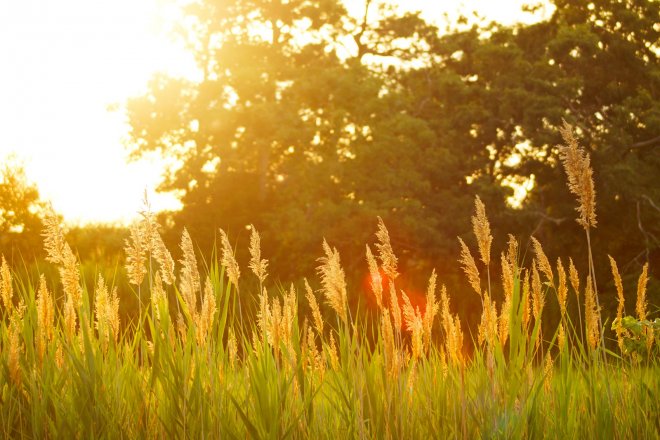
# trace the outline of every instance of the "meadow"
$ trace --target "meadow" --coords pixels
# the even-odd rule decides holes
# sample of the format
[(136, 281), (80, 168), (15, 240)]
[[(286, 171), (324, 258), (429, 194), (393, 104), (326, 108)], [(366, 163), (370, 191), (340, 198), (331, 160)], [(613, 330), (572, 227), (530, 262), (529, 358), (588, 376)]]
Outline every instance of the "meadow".
[[(619, 300), (616, 320), (602, 320), (592, 255), (571, 256), (589, 261), (587, 273), (578, 273), (571, 257), (550, 262), (536, 238), (528, 255), (511, 235), (506, 248), (494, 251), (486, 207), (477, 196), (472, 222), (477, 248), (472, 250), (459, 238), (462, 250), (457, 260), (465, 272), (465, 291), (448, 292), (432, 272), (423, 302), (415, 303), (399, 286), (398, 261), (383, 220), (374, 219), (375, 243), (366, 247), (365, 268), (376, 307), (372, 310), (349, 308), (348, 296), (361, 294), (348, 289), (338, 250), (319, 236), (318, 278), (287, 287), (272, 282), (257, 230), (251, 227), (249, 268), (239, 267), (230, 238), (220, 230), (220, 243), (210, 260), (200, 259), (191, 235), (185, 229), (181, 238), (181, 260), (175, 262), (160, 235), (155, 215), (146, 208), (126, 244), (126, 270), (135, 292), (121, 292), (99, 274), (93, 286), (81, 283), (80, 263), (54, 213), (45, 218), (44, 246), (59, 278), (22, 275), (2, 257), (0, 327), (0, 434), (6, 438), (606, 438), (659, 438), (660, 426), (660, 318), (655, 318), (647, 300), (648, 264), (640, 273), (636, 292), (625, 292), (614, 257), (609, 258)], [(589, 243), (596, 238), (596, 198), (589, 159), (566, 124), (562, 132), (565, 144), (560, 153), (571, 191), (576, 195), (579, 222)], [(479, 295), (483, 311), (476, 335), (452, 310), (452, 295)], [(120, 298), (134, 294), (141, 300), (136, 320), (120, 323)], [(560, 320), (542, 325), (545, 306), (552, 301), (559, 306)], [(626, 301), (635, 304), (634, 311), (624, 309)]]

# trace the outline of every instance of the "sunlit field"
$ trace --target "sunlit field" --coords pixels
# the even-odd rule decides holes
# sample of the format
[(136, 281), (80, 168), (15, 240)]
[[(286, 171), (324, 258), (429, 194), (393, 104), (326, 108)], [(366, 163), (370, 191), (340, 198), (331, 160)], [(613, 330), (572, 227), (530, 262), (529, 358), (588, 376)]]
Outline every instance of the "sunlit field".
[[(174, 262), (146, 201), (141, 220), (132, 226), (125, 250), (127, 274), (140, 303), (136, 321), (120, 322), (119, 305), (124, 294), (99, 274), (94, 285), (81, 285), (80, 265), (53, 213), (46, 218), (43, 234), (48, 261), (58, 269), (59, 277), (23, 276), (3, 258), (1, 274), (2, 317), (1, 422), (3, 436), (19, 438), (288, 438), (654, 438), (658, 436), (660, 376), (660, 319), (648, 320), (646, 299), (647, 265), (639, 276), (636, 292), (624, 292), (615, 259), (609, 258), (619, 300), (616, 320), (602, 321), (594, 269), (580, 275), (569, 257), (549, 262), (541, 243), (533, 239), (533, 255), (522, 255), (517, 240), (510, 235), (506, 249), (491, 249), (492, 238), (486, 208), (477, 196), (471, 221), (478, 249), (471, 249), (461, 240), (460, 264), (466, 276), (463, 290), (450, 293), (432, 272), (423, 301), (415, 305), (397, 284), (404, 275), (398, 272), (397, 257), (383, 220), (374, 221), (375, 243), (366, 245), (365, 269), (377, 308), (366, 313), (348, 308), (348, 297), (357, 294), (348, 289), (338, 250), (324, 239), (319, 247), (317, 278), (285, 286), (270, 283), (267, 256), (261, 254), (259, 233), (252, 227), (249, 243), (250, 266), (239, 268), (230, 238), (220, 229), (217, 250), (208, 261), (199, 261), (192, 236), (185, 229), (181, 238), (182, 260)], [(571, 191), (578, 197), (578, 220), (589, 241), (596, 221), (592, 174), (588, 155), (578, 146), (569, 125), (564, 125), (561, 155)], [(465, 334), (466, 324), (451, 308), (454, 295), (478, 295), (483, 308), (477, 334)], [(551, 302), (560, 306), (560, 320), (542, 328), (543, 308)], [(503, 301), (495, 301), (490, 291), (501, 282)], [(617, 350), (606, 349), (605, 338), (615, 338)], [(635, 310), (624, 310), (624, 298), (635, 301)], [(591, 255), (576, 255), (572, 258), (592, 261)], [(496, 267), (502, 279), (490, 277)]]
[(82, 0), (0, 2), (0, 439), (660, 439), (660, 2), (652, 0), (464, 0), (117, 0), (101, 4)]

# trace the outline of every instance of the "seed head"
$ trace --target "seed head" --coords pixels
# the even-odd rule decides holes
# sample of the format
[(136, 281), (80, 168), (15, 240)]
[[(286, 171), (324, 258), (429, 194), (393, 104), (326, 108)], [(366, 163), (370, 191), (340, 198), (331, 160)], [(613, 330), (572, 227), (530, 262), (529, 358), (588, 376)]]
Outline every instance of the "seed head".
[(541, 244), (535, 237), (531, 237), (532, 242), (535, 253), (537, 260), (538, 267), (545, 277), (547, 282), (554, 287), (554, 279), (551, 265), (548, 258), (544, 252)]
[(579, 294), (580, 290), (579, 289), (580, 285), (579, 276), (572, 259), (569, 256), (569, 278), (571, 285), (574, 290), (577, 299), (579, 299)]
[(339, 253), (336, 248), (331, 248), (324, 238), (323, 245), (325, 256), (318, 259), (321, 264), (317, 269), (321, 277), (322, 290), (327, 302), (344, 322), (348, 324), (347, 309), (347, 291), (344, 272), (341, 266)]
[(463, 270), (467, 276), (468, 280), (472, 287), (480, 296), (482, 295), (480, 287), (480, 283), (479, 274), (475, 261), (472, 256), (469, 249), (462, 239), (458, 237), (461, 247), (461, 257), (459, 261), (462, 265)]
[(648, 263), (645, 263), (643, 267), (642, 272), (638, 280), (637, 290), (637, 294), (636, 311), (639, 320), (646, 320), (647, 314), (646, 288), (648, 280)]
[(240, 271), (239, 266), (236, 260), (233, 249), (230, 243), (227, 235), (223, 229), (220, 229), (221, 236), (222, 258), (222, 265), (226, 268), (228, 277), (230, 281), (238, 291), (238, 282), (240, 275)]
[(557, 292), (557, 296), (560, 307), (560, 311), (562, 317), (566, 315), (566, 308), (568, 289), (567, 282), (566, 273), (560, 258), (558, 258), (557, 261), (558, 281)]
[(402, 327), (402, 316), (396, 291), (396, 289), (393, 282), (390, 280), (389, 284), (390, 300), (390, 304), (394, 327), (398, 334)]
[(304, 281), (305, 282), (306, 298), (309, 304), (312, 311), (312, 315), (316, 331), (321, 339), (323, 336), (323, 327), (324, 325), (320, 309), (313, 291), (308, 282), (306, 278)]
[(156, 230), (153, 239), (153, 248), (154, 246), (153, 254), (160, 267), (162, 281), (166, 284), (172, 286), (175, 281), (175, 263), (169, 251), (165, 245), (160, 234)]
[(55, 322), (53, 298), (47, 287), (45, 277), (41, 273), (36, 303), (37, 311), (37, 329), (38, 333), (37, 342), (37, 349), (40, 361), (42, 360), (44, 355), (47, 343), (53, 339)]
[(6, 313), (10, 313), (13, 305), (12, 301), (13, 299), (13, 293), (12, 276), (8, 264), (3, 254), (2, 259), (2, 263), (0, 267), (0, 294)]
[(261, 259), (260, 236), (256, 229), (253, 225), (250, 225), (251, 229), (250, 244), (249, 250), (251, 257), (249, 267), (257, 277), (262, 285), (267, 275), (268, 260), (264, 259)]
[(375, 258), (368, 244), (366, 246), (366, 256), (369, 268), (370, 276), (370, 284), (373, 292), (375, 296), (378, 307), (382, 309), (383, 305), (382, 300), (383, 293), (382, 278)]
[(558, 146), (560, 159), (563, 163), (568, 179), (568, 186), (571, 192), (577, 196), (579, 205), (576, 209), (580, 215), (576, 221), (586, 229), (596, 226), (595, 199), (595, 192), (592, 169), (590, 165), (590, 156), (578, 144), (573, 134), (573, 128), (565, 120), (560, 131), (566, 145), (564, 146)]
[(614, 280), (617, 292), (618, 305), (617, 310), (617, 317), (615, 321), (616, 325), (613, 326), (616, 332), (618, 344), (620, 349), (623, 349), (624, 340), (623, 337), (625, 332), (621, 322), (625, 311), (625, 301), (622, 280), (616, 262), (612, 256), (608, 255), (611, 266), (611, 270)]
[(484, 205), (478, 196), (475, 197), (475, 214), (472, 218), (472, 224), (474, 233), (477, 239), (478, 247), (482, 262), (488, 267), (490, 260), (490, 252), (492, 240), (493, 238), (491, 234), (489, 222), (487, 218)]
[(378, 241), (376, 245), (379, 254), (378, 256), (381, 261), (382, 268), (386, 275), (392, 280), (396, 279), (398, 275), (397, 268), (398, 260), (393, 251), (390, 241), (389, 233), (381, 217), (378, 217), (378, 230), (376, 234)]
[(386, 367), (389, 375), (394, 376), (398, 368), (397, 356), (392, 325), (389, 312), (387, 308), (383, 308), (381, 318), (381, 332), (383, 340), (383, 345)]
[(139, 286), (142, 282), (147, 271), (145, 262), (146, 260), (147, 248), (149, 241), (144, 226), (143, 222), (134, 222), (130, 229), (130, 238), (126, 240), (125, 250), (126, 256), (126, 265), (127, 273), (130, 283)]
[(423, 322), (424, 332), (424, 344), (427, 351), (430, 349), (432, 332), (432, 329), (435, 317), (439, 311), (439, 305), (436, 301), (435, 293), (436, 287), (436, 273), (434, 269), (429, 280), (426, 295), (426, 305)]
[(180, 261), (181, 265), (180, 285), (179, 289), (192, 317), (196, 313), (197, 303), (197, 294), (201, 289), (201, 282), (191, 238), (186, 228), (184, 228), (180, 246), (183, 253), (183, 257)]
[(588, 344), (592, 349), (596, 349), (596, 348), (600, 342), (600, 331), (599, 327), (600, 317), (600, 311), (596, 304), (595, 294), (592, 285), (591, 277), (588, 275), (585, 290), (585, 309), (586, 331)]

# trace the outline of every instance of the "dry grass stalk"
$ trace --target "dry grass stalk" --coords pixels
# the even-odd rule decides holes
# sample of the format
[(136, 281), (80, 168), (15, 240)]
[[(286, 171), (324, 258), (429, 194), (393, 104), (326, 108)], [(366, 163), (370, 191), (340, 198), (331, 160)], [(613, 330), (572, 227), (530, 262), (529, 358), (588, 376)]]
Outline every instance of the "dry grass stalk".
[(46, 212), (43, 220), (44, 226), (44, 247), (47, 252), (46, 260), (59, 266), (59, 272), (64, 291), (67, 297), (71, 297), (73, 312), (82, 304), (82, 289), (80, 285), (80, 274), (77, 259), (65, 239), (63, 231), (60, 226), (58, 217), (53, 213), (52, 208)]
[(443, 285), (441, 289), (440, 307), (441, 307), (440, 317), (442, 329), (445, 334), (445, 338), (447, 338), (450, 331), (450, 323), (453, 319), (450, 310), (450, 301), (447, 292), (446, 287)]
[(108, 326), (110, 330), (110, 333), (115, 343), (119, 340), (120, 330), (119, 303), (119, 298), (116, 285), (112, 290), (109, 297), (106, 310), (106, 321)]
[(379, 270), (378, 265), (375, 258), (372, 253), (371, 249), (367, 243), (366, 248), (366, 258), (368, 263), (370, 275), (370, 285), (373, 292), (375, 296), (378, 307), (382, 310), (383, 306), (382, 298), (383, 294), (382, 277)]
[(175, 282), (175, 263), (169, 251), (165, 245), (160, 234), (156, 230), (153, 239), (153, 254), (160, 267), (162, 283), (163, 282), (168, 285), (173, 285)]
[(10, 313), (13, 305), (13, 292), (12, 275), (4, 255), (2, 255), (2, 263), (0, 267), (0, 294), (6, 313)]
[[(648, 263), (645, 263), (643, 267), (642, 272), (638, 280), (637, 291), (636, 312), (640, 321), (645, 321), (647, 318), (647, 312), (646, 289), (648, 281)], [(650, 353), (654, 339), (653, 329), (648, 327), (643, 328), (647, 338), (647, 351)]]
[(71, 342), (71, 339), (75, 336), (77, 328), (77, 317), (72, 297), (68, 297), (65, 301), (64, 308), (64, 327), (65, 333)]
[(190, 314), (193, 320), (196, 312), (197, 298), (197, 294), (201, 289), (201, 282), (191, 238), (186, 228), (184, 228), (182, 235), (180, 247), (183, 253), (183, 257), (180, 261), (181, 265), (180, 280), (180, 284), (179, 289)]
[(599, 326), (600, 318), (600, 311), (597, 305), (592, 283), (590, 275), (587, 278), (585, 290), (585, 309), (586, 331), (587, 340), (588, 344), (591, 349), (596, 349), (600, 342), (600, 330)]
[(530, 285), (530, 272), (525, 270), (524, 274), (521, 274), (522, 281), (522, 294), (521, 298), (522, 316), (522, 320), (523, 328), (527, 329), (530, 321), (531, 315)]
[(535, 237), (531, 237), (531, 239), (536, 257), (539, 270), (543, 273), (545, 277), (547, 282), (552, 286), (554, 286), (554, 278), (551, 265), (549, 260), (544, 252), (541, 244)]
[(295, 288), (292, 283), (288, 295), (284, 295), (282, 317), (280, 324), (280, 334), (286, 350), (287, 351), (282, 353), (287, 356), (289, 361), (289, 365), (293, 367), (297, 361), (297, 356), (293, 345), (294, 325), (297, 321), (297, 296)]
[(551, 392), (551, 388), (554, 368), (553, 365), (553, 360), (550, 352), (548, 352), (545, 359), (544, 370), (544, 388), (545, 392), (549, 394)]
[(545, 303), (545, 296), (543, 292), (542, 284), (535, 260), (532, 265), (532, 278), (531, 282), (532, 294), (532, 309), (533, 315), (535, 320), (540, 320), (542, 315), (542, 311), (544, 307)]
[(261, 338), (264, 343), (268, 341), (268, 329), (271, 318), (271, 313), (268, 298), (267, 291), (264, 287), (261, 292), (259, 296), (259, 301), (260, 305), (259, 310), (257, 316), (257, 325), (261, 334)]
[(126, 240), (125, 246), (126, 260), (126, 268), (129, 282), (137, 286), (141, 285), (147, 272), (146, 263), (146, 258), (149, 238), (146, 234), (143, 222), (134, 222), (130, 228), (130, 238)]
[(539, 330), (536, 335), (534, 342), (534, 346), (537, 347), (541, 340), (540, 336), (541, 330), (540, 324), (542, 317), (542, 313), (545, 303), (545, 295), (543, 291), (539, 273), (536, 261), (533, 261), (532, 266), (532, 278), (531, 282), (532, 298), (532, 313), (535, 319), (535, 323), (539, 322)]
[(481, 320), (478, 329), (478, 341), (480, 345), (486, 344), (490, 350), (494, 347), (498, 337), (498, 316), (496, 302), (492, 301), (489, 294), (485, 292)]
[(389, 312), (387, 308), (382, 309), (381, 324), (381, 332), (383, 340), (384, 355), (386, 368), (389, 375), (394, 376), (396, 375), (398, 368), (397, 369), (398, 362), (393, 330)]
[(413, 322), (411, 333), (412, 362), (414, 362), (422, 356), (424, 347), (423, 344), (423, 320), (418, 309)]
[(210, 278), (207, 276), (205, 283), (203, 300), (202, 301), (201, 311), (197, 318), (196, 329), (196, 335), (199, 345), (204, 345), (206, 340), (211, 336), (216, 310), (216, 298)]
[(579, 300), (580, 284), (578, 272), (573, 262), (572, 258), (569, 257), (569, 278), (571, 285), (574, 290), (577, 299)]
[(254, 226), (250, 224), (251, 231), (249, 251), (251, 256), (249, 267), (257, 277), (262, 285), (263, 284), (268, 274), (267, 273), (268, 261), (265, 259), (261, 259), (260, 235)]
[(415, 309), (413, 307), (408, 296), (402, 290), (402, 298), (404, 303), (403, 312), (406, 330), (411, 333), (412, 360), (415, 361), (423, 354), (423, 339), (424, 325), (419, 308)]
[(482, 294), (480, 283), (479, 271), (478, 270), (474, 259), (471, 254), (469, 249), (462, 239), (458, 237), (461, 247), (461, 256), (459, 262), (461, 263), (463, 271), (464, 271), (472, 288), (481, 296)]
[(485, 211), (485, 206), (478, 196), (475, 197), (475, 214), (472, 218), (472, 224), (474, 233), (477, 239), (478, 247), (482, 262), (487, 266), (489, 266), (491, 245), (493, 238), (491, 234), (490, 227)]
[(341, 266), (339, 253), (336, 248), (331, 248), (324, 238), (323, 245), (325, 256), (318, 259), (321, 264), (317, 269), (321, 277), (322, 289), (327, 302), (344, 322), (348, 324), (347, 305), (347, 290), (344, 271)]
[(608, 255), (611, 267), (611, 271), (613, 276), (617, 292), (617, 297), (618, 301), (615, 331), (619, 348), (623, 350), (624, 337), (625, 333), (625, 329), (623, 328), (622, 321), (625, 310), (625, 301), (622, 280), (616, 262), (612, 256)]
[(561, 351), (565, 345), (566, 337), (565, 329), (563, 324), (560, 324), (557, 339), (558, 348), (559, 347)]
[(509, 263), (512, 268), (516, 269), (518, 262), (518, 243), (516, 239), (512, 234), (508, 234), (508, 245), (507, 258)]
[(315, 329), (320, 338), (324, 337), (323, 336), (323, 329), (324, 325), (320, 309), (313, 291), (308, 282), (306, 278), (303, 283), (305, 283), (306, 297), (312, 311), (312, 315), (314, 323)]
[(151, 303), (155, 313), (155, 317), (157, 321), (161, 320), (163, 313), (167, 313), (167, 295), (164, 288), (160, 270), (156, 272), (153, 285), (151, 292)]
[(401, 291), (401, 294), (403, 302), (403, 307), (402, 309), (405, 327), (408, 332), (412, 332), (413, 327), (415, 324), (416, 317), (416, 313), (414, 308), (411, 303), (410, 299), (404, 291)]
[(179, 337), (184, 344), (186, 343), (187, 337), (187, 324), (185, 319), (182, 313), (178, 311), (176, 322), (176, 330), (179, 335)]
[(276, 359), (279, 365), (279, 357), (281, 337), (280, 333), (282, 318), (282, 304), (278, 298), (273, 298), (269, 316), (269, 321), (267, 324), (267, 339), (274, 351)]
[(394, 327), (398, 334), (402, 327), (402, 315), (394, 283), (390, 280), (389, 284), (390, 300), (390, 304)]
[(306, 346), (308, 354), (308, 369), (312, 371), (316, 371), (322, 379), (325, 369), (323, 357), (319, 351), (316, 344), (314, 333), (310, 331), (306, 331)]
[(392, 280), (396, 279), (398, 275), (397, 268), (398, 260), (393, 251), (390, 241), (389, 233), (381, 217), (378, 217), (378, 230), (376, 234), (378, 241), (376, 245), (379, 254), (378, 256), (381, 261), (381, 265), (386, 275)]
[(424, 333), (424, 346), (426, 351), (428, 352), (431, 346), (432, 330), (435, 317), (439, 311), (439, 305), (436, 301), (435, 295), (437, 275), (434, 269), (429, 280), (426, 295), (426, 303), (423, 321)]
[(456, 315), (450, 325), (446, 346), (446, 350), (450, 358), (455, 366), (461, 366), (463, 363), (463, 338), (464, 338), (459, 317)]
[(445, 352), (451, 363), (456, 366), (462, 365), (463, 359), (462, 349), (463, 345), (463, 333), (461, 327), (460, 320), (458, 316), (453, 317), (450, 312), (450, 301), (445, 286), (443, 286), (441, 290), (441, 313), (441, 322), (443, 330), (445, 334)]
[(53, 299), (47, 287), (45, 276), (41, 273), (36, 302), (37, 314), (37, 351), (40, 362), (42, 361), (48, 343), (53, 339), (55, 322), (55, 312)]
[(512, 297), (508, 295), (505, 299), (500, 312), (498, 328), (500, 341), (500, 345), (504, 346), (509, 336), (510, 318), (511, 311), (512, 305)]
[(95, 315), (95, 324), (101, 344), (105, 352), (109, 341), (109, 332), (107, 316), (108, 304), (110, 300), (109, 293), (104, 281), (103, 277), (99, 274), (95, 294), (95, 299), (94, 303)]
[(573, 134), (573, 127), (564, 120), (563, 126), (560, 131), (566, 146), (558, 146), (560, 159), (563, 163), (568, 179), (568, 186), (571, 192), (577, 196), (579, 205), (576, 209), (580, 215), (576, 221), (586, 229), (596, 226), (595, 199), (595, 192), (592, 169), (590, 165), (590, 156), (578, 144)]
[(560, 258), (558, 258), (557, 261), (558, 283), (557, 290), (556, 290), (562, 318), (566, 315), (567, 296), (568, 292), (567, 279), (565, 270)]
[(15, 310), (12, 314), (9, 327), (7, 331), (7, 336), (9, 345), (8, 362), (9, 375), (11, 379), (17, 387), (20, 387), (22, 379), (20, 363), (20, 359), (23, 349), (20, 339), (21, 328), (23, 323), (23, 314), (21, 310)]
[(502, 253), (501, 255), (502, 277), (503, 290), (505, 297), (505, 302), (510, 301), (513, 295), (515, 283), (514, 268), (507, 257)]
[(240, 277), (240, 269), (235, 257), (233, 249), (226, 233), (223, 229), (219, 229), (221, 236), (221, 242), (222, 256), (221, 263), (226, 269), (228, 278), (238, 291), (238, 281)]
[(119, 316), (119, 300), (116, 286), (110, 294), (107, 286), (102, 276), (99, 275), (95, 293), (95, 314), (96, 320), (95, 324), (101, 341), (105, 350), (111, 337), (117, 343), (119, 336), (120, 319)]
[(645, 263), (643, 267), (642, 272), (638, 280), (637, 291), (636, 312), (639, 320), (646, 320), (647, 316), (646, 288), (648, 280), (648, 263)]
[(142, 220), (139, 222), (142, 229), (145, 240), (146, 253), (153, 253), (155, 249), (155, 243), (154, 239), (158, 232), (158, 224), (156, 221), (155, 214), (152, 212), (150, 203), (148, 197), (148, 193), (145, 187), (143, 195), (143, 209), (138, 213), (142, 216)]
[(337, 348), (333, 333), (331, 333), (330, 336), (329, 352), (331, 367), (332, 365), (333, 370), (338, 371), (339, 371), (340, 367), (340, 363), (338, 355)]
[(238, 355), (238, 346), (235, 334), (233, 328), (230, 327), (229, 329), (227, 347), (227, 351), (229, 359), (229, 363), (232, 369), (235, 368)]

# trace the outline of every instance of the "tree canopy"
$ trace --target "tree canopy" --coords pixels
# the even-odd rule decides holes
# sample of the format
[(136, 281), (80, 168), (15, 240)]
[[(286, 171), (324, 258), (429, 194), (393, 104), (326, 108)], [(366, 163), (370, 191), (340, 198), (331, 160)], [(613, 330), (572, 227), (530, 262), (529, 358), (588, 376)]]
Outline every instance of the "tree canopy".
[[(365, 1), (363, 15), (353, 18), (339, 0), (296, 0), (285, 2), (266, 0), (203, 0), (189, 5), (179, 36), (194, 53), (202, 78), (197, 82), (159, 75), (151, 81), (148, 92), (127, 102), (134, 158), (154, 151), (176, 160), (164, 177), (161, 190), (178, 192), (185, 207), (168, 215), (169, 224), (190, 229), (201, 244), (214, 237), (219, 226), (240, 240), (246, 240), (245, 227), (252, 223), (261, 231), (274, 274), (295, 278), (312, 270), (309, 255), (318, 255), (322, 236), (343, 250), (349, 271), (363, 273), (363, 243), (370, 241), (378, 214), (385, 220), (406, 270), (426, 272), (435, 266), (447, 281), (457, 274), (458, 236), (468, 237), (474, 195), (478, 193), (487, 206), (498, 245), (503, 245), (508, 233), (539, 236), (551, 255), (581, 254), (581, 231), (558, 159), (559, 129), (563, 119), (578, 127), (579, 139), (591, 154), (597, 185), (597, 254), (617, 256), (626, 270), (637, 271), (640, 263), (658, 257), (660, 246), (660, 90), (658, 2), (641, 0), (554, 1), (553, 16), (534, 24), (505, 26), (493, 23), (443, 32), (414, 13), (400, 14), (386, 2)], [(523, 197), (513, 198), (515, 185), (528, 185)]]
[(44, 202), (40, 200), (39, 192), (36, 186), (27, 180), (24, 167), (14, 159), (10, 158), (2, 164), (0, 171), (0, 250), (9, 258), (14, 255), (18, 258), (30, 258), (35, 255), (34, 250), (41, 248), (41, 239), (40, 235), (42, 226), (41, 216), (45, 207)]

